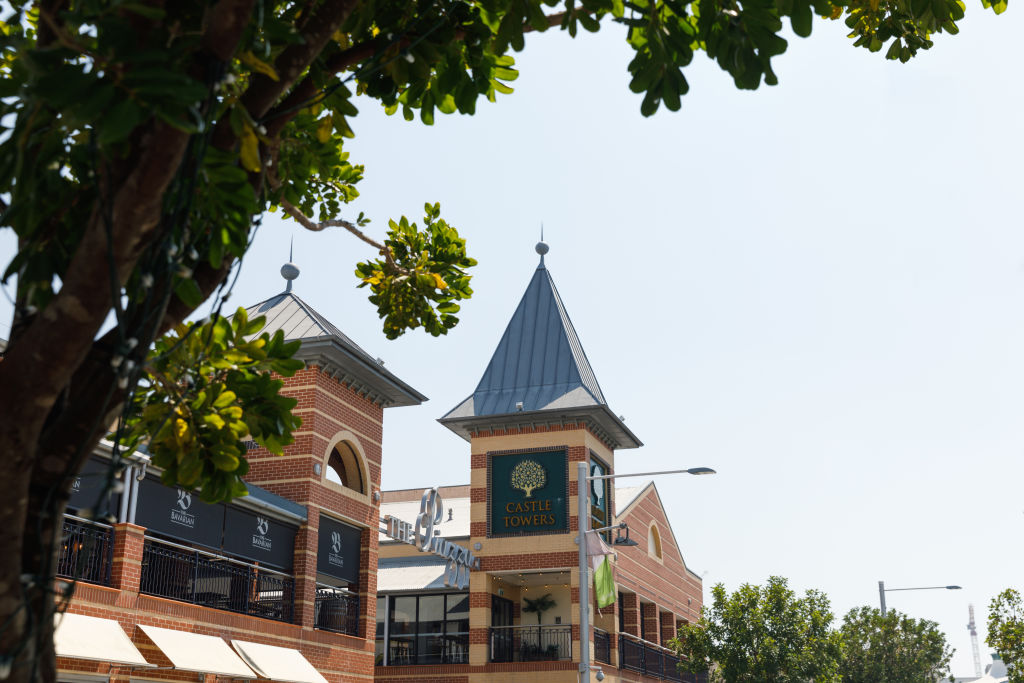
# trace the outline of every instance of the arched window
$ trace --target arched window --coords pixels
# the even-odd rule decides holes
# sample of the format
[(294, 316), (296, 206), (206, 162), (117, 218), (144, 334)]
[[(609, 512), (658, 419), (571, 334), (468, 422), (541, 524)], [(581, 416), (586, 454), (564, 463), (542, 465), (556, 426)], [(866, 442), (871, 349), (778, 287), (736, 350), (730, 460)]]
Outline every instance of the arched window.
[(648, 553), (649, 555), (658, 559), (662, 559), (662, 549), (660, 535), (656, 526), (652, 524), (649, 529), (648, 540)]
[(365, 483), (359, 455), (352, 445), (345, 440), (337, 444), (330, 454), (326, 476), (327, 480), (337, 483), (360, 493), (366, 493)]

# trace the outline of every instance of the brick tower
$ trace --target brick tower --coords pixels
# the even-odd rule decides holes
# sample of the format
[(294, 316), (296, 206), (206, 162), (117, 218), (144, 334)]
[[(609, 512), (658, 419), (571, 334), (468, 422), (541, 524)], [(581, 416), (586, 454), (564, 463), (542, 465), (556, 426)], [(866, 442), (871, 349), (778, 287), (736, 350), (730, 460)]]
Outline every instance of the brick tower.
[[(288, 282), (285, 292), (246, 309), (250, 318), (266, 316), (265, 332), (283, 331), (285, 339), (303, 341), (295, 357), (306, 362), (305, 368), (286, 380), (282, 392), (299, 400), (294, 412), (304, 421), (282, 457), (257, 448), (249, 452), (250, 470), (245, 480), (307, 508), (307, 519), (297, 532), (295, 544), (295, 622), (325, 646), (322, 651), (331, 661), (313, 662), (327, 674), (341, 674), (340, 680), (364, 680), (373, 675), (373, 650), (382, 450), (383, 412), (386, 407), (417, 405), (427, 398), (398, 378), (294, 293), (291, 285), (299, 270), (290, 262), (280, 270)], [(338, 619), (326, 606), (354, 606), (332, 596), (358, 595), (358, 625), (350, 614), (342, 616), (342, 624), (330, 624)], [(350, 549), (358, 548), (358, 566), (353, 566)], [(352, 633), (338, 636), (338, 630)]]
[[(481, 571), (472, 573), (470, 591), (469, 681), (556, 680), (579, 681), (579, 577), (575, 537), (578, 529), (576, 463), (587, 460), (592, 475), (613, 473), (616, 449), (640, 447), (641, 443), (608, 406), (545, 263), (546, 243), (536, 245), (541, 260), (475, 391), (439, 421), (471, 444), (471, 544), (481, 560)], [(611, 525), (614, 513), (613, 488), (607, 479), (590, 486), (591, 529)], [(543, 610), (545, 594), (554, 605)], [(583, 645), (593, 649), (592, 639)]]

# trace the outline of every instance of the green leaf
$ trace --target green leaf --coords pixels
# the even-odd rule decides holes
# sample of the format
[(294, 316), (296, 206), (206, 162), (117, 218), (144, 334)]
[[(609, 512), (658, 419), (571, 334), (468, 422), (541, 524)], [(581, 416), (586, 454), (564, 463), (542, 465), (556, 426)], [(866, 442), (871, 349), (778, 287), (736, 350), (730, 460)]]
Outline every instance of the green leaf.
[(177, 297), (187, 306), (194, 309), (200, 305), (204, 299), (203, 295), (197, 283), (190, 278), (179, 280), (174, 290)]
[(97, 143), (102, 147), (111, 145), (127, 138), (133, 130), (144, 118), (144, 112), (134, 101), (128, 98), (123, 98), (103, 116), (98, 125)]
[(237, 398), (236, 393), (230, 390), (224, 390), (213, 403), (214, 408), (223, 408), (235, 402)]

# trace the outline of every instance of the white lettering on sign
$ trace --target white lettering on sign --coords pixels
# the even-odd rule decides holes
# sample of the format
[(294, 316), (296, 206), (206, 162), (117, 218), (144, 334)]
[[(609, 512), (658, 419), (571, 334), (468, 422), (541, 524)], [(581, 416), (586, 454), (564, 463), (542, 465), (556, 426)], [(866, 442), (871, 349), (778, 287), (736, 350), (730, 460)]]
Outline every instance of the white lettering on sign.
[(434, 527), (442, 522), (444, 509), (442, 498), (436, 487), (425, 490), (421, 499), (420, 511), (414, 524), (389, 515), (381, 521), (386, 525), (381, 531), (394, 540), (415, 546), (422, 552), (430, 552), (448, 560), (445, 575), (445, 585), (466, 588), (469, 583), (469, 570), (480, 570), (480, 560), (468, 549), (437, 536)]

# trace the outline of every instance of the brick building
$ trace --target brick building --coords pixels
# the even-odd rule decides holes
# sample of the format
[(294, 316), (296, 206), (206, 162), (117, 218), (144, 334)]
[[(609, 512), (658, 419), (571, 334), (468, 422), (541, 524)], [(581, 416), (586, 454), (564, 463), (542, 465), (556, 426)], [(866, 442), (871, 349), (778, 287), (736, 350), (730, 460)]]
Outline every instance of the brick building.
[[(442, 486), (424, 503), (423, 490), (381, 492), (383, 409), (426, 400), (290, 291), (298, 269), (286, 265), (287, 291), (249, 309), (250, 317), (266, 315), (268, 331), (303, 340), (299, 355), (307, 366), (286, 382), (285, 392), (297, 398), (303, 425), (282, 457), (250, 449), (249, 495), (226, 505), (206, 505), (190, 492), (162, 486), (143, 456), (124, 471), (124, 492), (97, 499), (110, 469), (102, 448), (82, 474), (68, 510), (59, 574), (80, 580), (56, 634), (60, 680), (75, 681), (262, 679), (306, 683), (361, 681), (463, 683), (581, 680), (576, 463), (585, 462), (592, 476), (614, 475), (616, 450), (642, 444), (609, 408), (543, 260), (546, 245), (537, 245), (542, 259), (475, 392), (439, 421), (467, 440), (472, 455), (468, 486)], [(593, 666), (609, 681), (684, 680), (664, 644), (679, 625), (700, 615), (702, 581), (687, 569), (655, 485), (616, 490), (607, 478), (589, 482), (589, 528), (617, 527), (603, 532), (606, 542), (627, 533), (635, 545), (613, 545), (617, 601), (602, 609), (592, 608), (591, 628), (583, 640)], [(77, 512), (107, 505), (119, 521), (109, 526), (88, 521)]]

